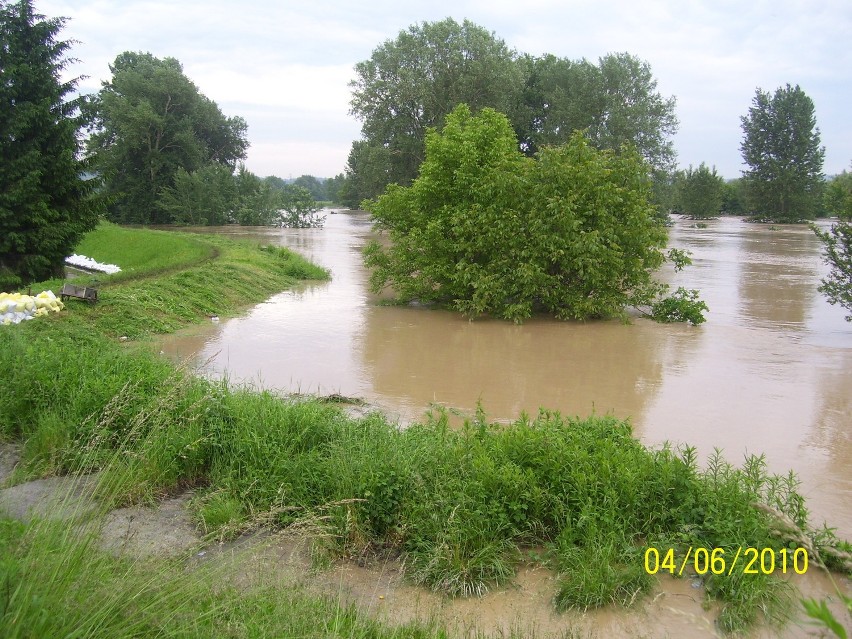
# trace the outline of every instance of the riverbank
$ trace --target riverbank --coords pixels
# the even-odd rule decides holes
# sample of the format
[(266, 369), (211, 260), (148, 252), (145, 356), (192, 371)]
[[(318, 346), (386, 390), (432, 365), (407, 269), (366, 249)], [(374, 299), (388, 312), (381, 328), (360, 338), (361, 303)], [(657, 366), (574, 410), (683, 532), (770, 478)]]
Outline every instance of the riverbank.
[[(490, 424), (483, 413), (456, 431), (441, 412), (401, 432), (378, 413), (354, 420), (333, 405), (313, 400), (285, 402), (277, 396), (199, 379), (132, 342), (135, 337), (161, 332), (256, 301), (266, 287), (292, 279), (296, 259), (279, 249), (263, 250), (216, 239), (218, 254), (199, 264), (102, 286), (102, 301), (95, 308), (72, 302), (66, 315), (30, 322), (0, 334), (0, 404), (7, 408), (0, 417), (1, 436), (21, 442), (20, 460), (12, 480), (100, 471), (102, 489), (96, 493), (103, 509), (155, 503), (194, 487), (191, 518), (203, 532), (228, 539), (261, 520), (276, 530), (307, 526), (313, 533), (312, 553), (318, 563), (403, 556), (408, 580), (451, 595), (476, 595), (512, 584), (526, 565), (554, 570), (556, 609), (584, 609), (641, 601), (656, 583), (643, 564), (647, 548), (670, 549), (684, 558), (689, 548), (721, 548), (732, 558), (738, 548), (806, 548), (814, 568), (818, 552), (831, 566), (842, 567), (845, 559), (830, 550), (847, 547), (827, 533), (810, 530), (794, 477), (771, 476), (757, 457), (738, 470), (716, 457), (707, 469), (698, 467), (694, 450), (650, 450), (634, 439), (628, 423), (609, 417), (570, 419), (548, 412), (507, 425)], [(729, 631), (783, 619), (796, 597), (778, 576), (733, 572), (699, 578), (702, 591), (718, 612), (719, 628)], [(243, 291), (222, 302), (222, 289)], [(179, 291), (189, 301), (177, 303), (171, 296)]]

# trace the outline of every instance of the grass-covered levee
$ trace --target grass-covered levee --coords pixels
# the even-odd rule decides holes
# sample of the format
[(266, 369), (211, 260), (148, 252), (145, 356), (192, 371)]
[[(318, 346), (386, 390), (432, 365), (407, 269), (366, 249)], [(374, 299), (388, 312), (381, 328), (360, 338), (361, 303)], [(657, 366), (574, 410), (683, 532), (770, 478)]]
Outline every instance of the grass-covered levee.
[[(99, 304), (70, 303), (62, 313), (0, 329), (0, 438), (20, 444), (21, 460), (11, 480), (98, 471), (102, 507), (154, 501), (191, 486), (196, 489), (194, 517), (209, 534), (236, 535), (263, 514), (268, 525), (280, 528), (312, 522), (317, 555), (326, 558), (402, 555), (411, 581), (454, 596), (477, 596), (510, 583), (521, 562), (541, 562), (558, 574), (557, 610), (635, 603), (654, 585), (646, 552), (651, 546), (680, 560), (696, 549), (723, 549), (728, 567), (739, 549), (773, 549), (778, 557), (804, 547), (812, 570), (821, 565), (848, 572), (850, 547), (826, 529), (812, 527), (794, 475), (769, 475), (763, 457), (752, 457), (736, 468), (715, 453), (701, 466), (692, 447), (649, 449), (633, 437), (629, 423), (607, 416), (568, 418), (548, 411), (507, 424), (490, 424), (483, 413), (456, 428), (440, 410), (404, 430), (377, 413), (354, 419), (334, 405), (315, 399), (285, 399), (272, 393), (202, 379), (154, 354), (144, 336), (171, 331), (215, 313), (225, 316), (305, 278), (326, 278), (328, 274), (289, 252), (216, 239), (103, 226), (87, 238), (86, 255), (107, 263), (135, 256), (120, 275), (99, 277)], [(389, 627), (365, 618), (353, 609), (294, 590), (239, 590), (172, 565), (119, 560), (95, 550), (89, 532), (44, 519), (21, 523), (0, 519), (0, 636), (200, 636), (439, 637), (447, 632), (436, 626)], [(703, 579), (707, 597), (719, 604), (719, 627), (726, 632), (782, 621), (797, 608), (795, 590), (777, 575), (744, 572), (745, 558), (735, 571), (708, 569)], [(172, 260), (162, 260), (159, 243), (170, 243)], [(121, 244), (140, 244), (149, 251), (120, 251)]]

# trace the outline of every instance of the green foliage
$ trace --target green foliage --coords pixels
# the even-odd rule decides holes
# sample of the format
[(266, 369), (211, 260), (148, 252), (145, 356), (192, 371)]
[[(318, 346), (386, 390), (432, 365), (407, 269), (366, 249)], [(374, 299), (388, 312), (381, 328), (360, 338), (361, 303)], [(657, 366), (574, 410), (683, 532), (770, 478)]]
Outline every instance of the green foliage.
[(852, 221), (852, 173), (844, 170), (841, 174), (834, 176), (828, 183), (825, 188), (824, 199), (824, 206), (828, 215), (837, 217), (846, 221)]
[[(805, 599), (801, 601), (807, 615), (819, 625), (829, 630), (837, 637), (841, 639), (847, 639), (848, 635), (846, 629), (837, 619), (827, 605), (825, 600)], [(852, 614), (852, 598), (840, 593), (838, 593), (850, 614)]]
[(429, 128), (441, 128), (446, 115), (459, 103), (467, 103), (474, 111), (487, 106), (509, 113), (515, 103), (521, 79), (513, 54), (496, 35), (466, 20), (460, 25), (450, 17), (442, 21), (413, 25), (374, 50), (369, 60), (355, 64), (356, 79), (352, 81), (351, 112), (362, 121), (364, 142), (353, 147), (347, 173), (353, 176), (351, 203), (377, 196), (390, 183), (408, 184), (414, 179), (423, 157), (426, 135)]
[(722, 194), (721, 212), (728, 215), (746, 215), (748, 211), (746, 204), (745, 181), (740, 178), (727, 180), (723, 185)]
[(84, 122), (78, 113), (82, 99), (67, 99), (75, 90), (78, 80), (62, 81), (60, 77), (72, 60), (65, 57), (72, 43), (55, 39), (65, 23), (61, 18), (49, 19), (34, 13), (32, 1), (24, 0), (15, 3), (0, 1), (0, 178), (0, 290), (7, 290), (62, 274), (64, 260), (83, 234), (96, 225), (100, 206), (91, 196), (94, 182), (82, 179), (88, 165), (79, 159), (78, 131)]
[(796, 222), (815, 217), (822, 196), (824, 147), (820, 147), (820, 134), (816, 124), (813, 101), (797, 86), (792, 88), (788, 83), (785, 88), (778, 88), (772, 96), (758, 88), (747, 116), (741, 118), (744, 137), (741, 147), (744, 162), (750, 167), (743, 175), (752, 212), (759, 218), (780, 222)]
[(518, 322), (540, 310), (564, 319), (623, 316), (625, 306), (648, 302), (660, 289), (650, 274), (664, 262), (665, 230), (648, 201), (650, 189), (647, 167), (637, 154), (626, 147), (619, 153), (596, 151), (581, 133), (575, 133), (567, 145), (542, 149), (536, 160), (524, 157), (517, 149), (517, 141), (505, 116), (486, 108), (475, 116), (462, 104), (448, 118), (442, 133), (432, 132), (427, 139), (427, 155), (418, 178), (409, 188), (392, 185), (380, 199), (367, 204), (379, 228), (389, 231), (392, 243), (387, 249), (375, 241), (366, 251), (366, 263), (375, 269), (370, 280), (375, 291), (390, 284), (401, 299), (448, 304), (468, 315), (490, 314)]
[(346, 181), (345, 173), (341, 173), (326, 180), (324, 185), (326, 189), (326, 199), (336, 204), (341, 204), (341, 193)]
[(329, 199), (326, 189), (324, 180), (321, 180), (311, 175), (303, 175), (293, 180), (293, 185), (307, 189), (315, 201), (325, 201)]
[(645, 571), (641, 550), (628, 544), (607, 541), (582, 547), (569, 542), (559, 555), (559, 566), (561, 574), (555, 601), (556, 608), (561, 611), (576, 609), (584, 611), (612, 604), (629, 606), (652, 588), (656, 579)]
[(705, 322), (704, 312), (709, 310), (705, 303), (698, 298), (699, 292), (693, 289), (688, 291), (680, 286), (675, 293), (667, 297), (657, 300), (652, 306), (651, 317), (656, 321), (665, 323), (676, 322), (688, 322), (694, 326)]
[(506, 114), (517, 136), (520, 150), (533, 157), (543, 146), (565, 144), (576, 130), (584, 130), (594, 148), (618, 150), (624, 143), (631, 143), (656, 172), (666, 173), (673, 167), (674, 155), (671, 137), (677, 130), (674, 99), (659, 95), (649, 64), (627, 53), (609, 54), (594, 63), (584, 60), (574, 61), (547, 55), (538, 58), (528, 55), (519, 56), (494, 35), (467, 20), (461, 25), (449, 19), (439, 22), (416, 24), (376, 49), (369, 60), (356, 64), (357, 79), (353, 82), (352, 113), (363, 121), (362, 139), (353, 143), (346, 170), (346, 184), (340, 201), (353, 208), (362, 200), (380, 195), (388, 184), (411, 185), (424, 158), (426, 134), (430, 128), (440, 130), (448, 113), (463, 102), (475, 113), (486, 106)]
[(320, 208), (310, 191), (304, 187), (294, 184), (285, 186), (281, 192), (280, 209), (276, 221), (280, 226), (294, 228), (317, 228), (322, 227), (325, 218), (318, 215)]
[(716, 173), (715, 166), (711, 170), (702, 162), (696, 170), (691, 166), (685, 171), (680, 174), (678, 181), (678, 210), (694, 219), (705, 219), (714, 217), (719, 214), (724, 198), (724, 179)]
[(240, 164), (234, 179), (236, 187), (236, 197), (231, 206), (231, 211), (227, 221), (250, 226), (268, 226), (276, 224), (281, 206), (281, 195), (279, 190), (269, 179), (263, 179), (246, 169), (245, 164)]
[(229, 167), (214, 163), (206, 165), (191, 173), (187, 172), (183, 167), (179, 167), (174, 177), (174, 186), (166, 186), (161, 190), (157, 206), (167, 215), (168, 222), (180, 225), (222, 225), (229, 221), (229, 213), (237, 194), (237, 188), (232, 171)]
[(649, 64), (627, 53), (605, 55), (595, 64), (585, 59), (574, 61), (549, 55), (536, 58), (526, 56), (520, 61), (525, 70), (524, 105), (524, 127), (520, 134), (521, 148), (531, 155), (546, 145), (566, 144), (575, 130), (584, 130), (594, 148), (618, 150), (625, 144), (632, 144), (654, 170), (666, 172), (673, 168), (675, 154), (671, 137), (676, 132), (678, 124), (675, 114), (675, 98), (665, 98), (659, 94)]
[[(112, 200), (110, 215), (116, 221), (128, 223), (169, 223), (176, 203), (167, 196), (165, 201), (160, 199), (166, 188), (179, 188), (175, 181), (180, 168), (189, 175), (211, 164), (219, 164), (234, 170), (237, 160), (244, 158), (247, 146), (245, 121), (240, 117), (225, 117), (215, 103), (201, 94), (196, 86), (184, 75), (180, 63), (174, 58), (159, 59), (148, 53), (125, 52), (119, 55), (110, 67), (113, 79), (105, 84), (92, 102), (93, 132), (87, 144), (94, 166), (104, 178), (106, 190)], [(216, 179), (208, 173), (202, 179)], [(184, 203), (184, 216), (190, 215)]]
[(810, 227), (823, 243), (824, 259), (831, 269), (829, 275), (822, 280), (819, 291), (825, 294), (831, 304), (838, 304), (851, 313), (846, 316), (846, 320), (852, 322), (852, 222), (844, 219), (832, 225), (830, 231), (823, 231), (815, 226)]

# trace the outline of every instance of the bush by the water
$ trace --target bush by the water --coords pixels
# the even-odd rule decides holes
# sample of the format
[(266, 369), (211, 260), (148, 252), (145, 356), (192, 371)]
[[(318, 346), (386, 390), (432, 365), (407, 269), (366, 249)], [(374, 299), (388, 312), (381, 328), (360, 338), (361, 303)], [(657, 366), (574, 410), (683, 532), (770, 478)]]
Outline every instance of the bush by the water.
[[(635, 150), (626, 148), (617, 153), (595, 150), (580, 131), (564, 146), (543, 148), (534, 160), (520, 153), (515, 135), (506, 117), (487, 107), (474, 116), (463, 103), (448, 115), (442, 132), (430, 131), (426, 141), (426, 155), (417, 178), (409, 188), (392, 185), (376, 201), (364, 203), (380, 229), (390, 231), (390, 247), (374, 241), (366, 251), (366, 264), (374, 269), (370, 280), (375, 291), (389, 285), (402, 299), (447, 304), (469, 315), (489, 314), (518, 322), (542, 311), (563, 319), (625, 317), (625, 306), (647, 306), (666, 292), (667, 286), (653, 280), (653, 272), (664, 263), (667, 232), (650, 202), (651, 186), (648, 168)], [(679, 265), (682, 254), (672, 256)]]

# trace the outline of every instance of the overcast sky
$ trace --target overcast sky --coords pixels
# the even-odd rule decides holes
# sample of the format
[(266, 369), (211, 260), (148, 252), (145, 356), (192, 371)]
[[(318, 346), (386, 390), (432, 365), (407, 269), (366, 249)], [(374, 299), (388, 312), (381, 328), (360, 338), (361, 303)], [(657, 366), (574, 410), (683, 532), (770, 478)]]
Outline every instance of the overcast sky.
[(187, 76), (229, 116), (240, 115), (249, 123), (247, 168), (260, 175), (329, 177), (343, 171), (351, 142), (359, 137), (361, 123), (348, 113), (353, 65), (369, 58), (374, 49), (412, 24), (451, 17), (460, 23), (466, 18), (496, 34), (518, 52), (595, 60), (610, 52), (629, 52), (650, 63), (662, 96), (676, 96), (680, 129), (674, 140), (680, 167), (708, 162), (727, 178), (738, 177), (742, 169), (740, 117), (747, 113), (757, 87), (771, 91), (788, 83), (800, 86), (815, 102), (817, 122), (826, 151), (824, 171), (829, 175), (851, 167), (852, 155), (852, 6), (851, 0), (715, 0), (711, 1), (563, 0), (382, 0), (358, 3), (350, 0), (270, 1), (182, 0), (178, 2), (122, 0), (35, 0), (36, 10), (49, 17), (66, 16), (69, 20), (59, 37), (78, 40), (71, 53), (80, 60), (70, 71), (90, 77), (79, 85), (83, 93), (95, 92), (110, 76), (108, 65), (122, 51), (140, 51), (179, 59)]

